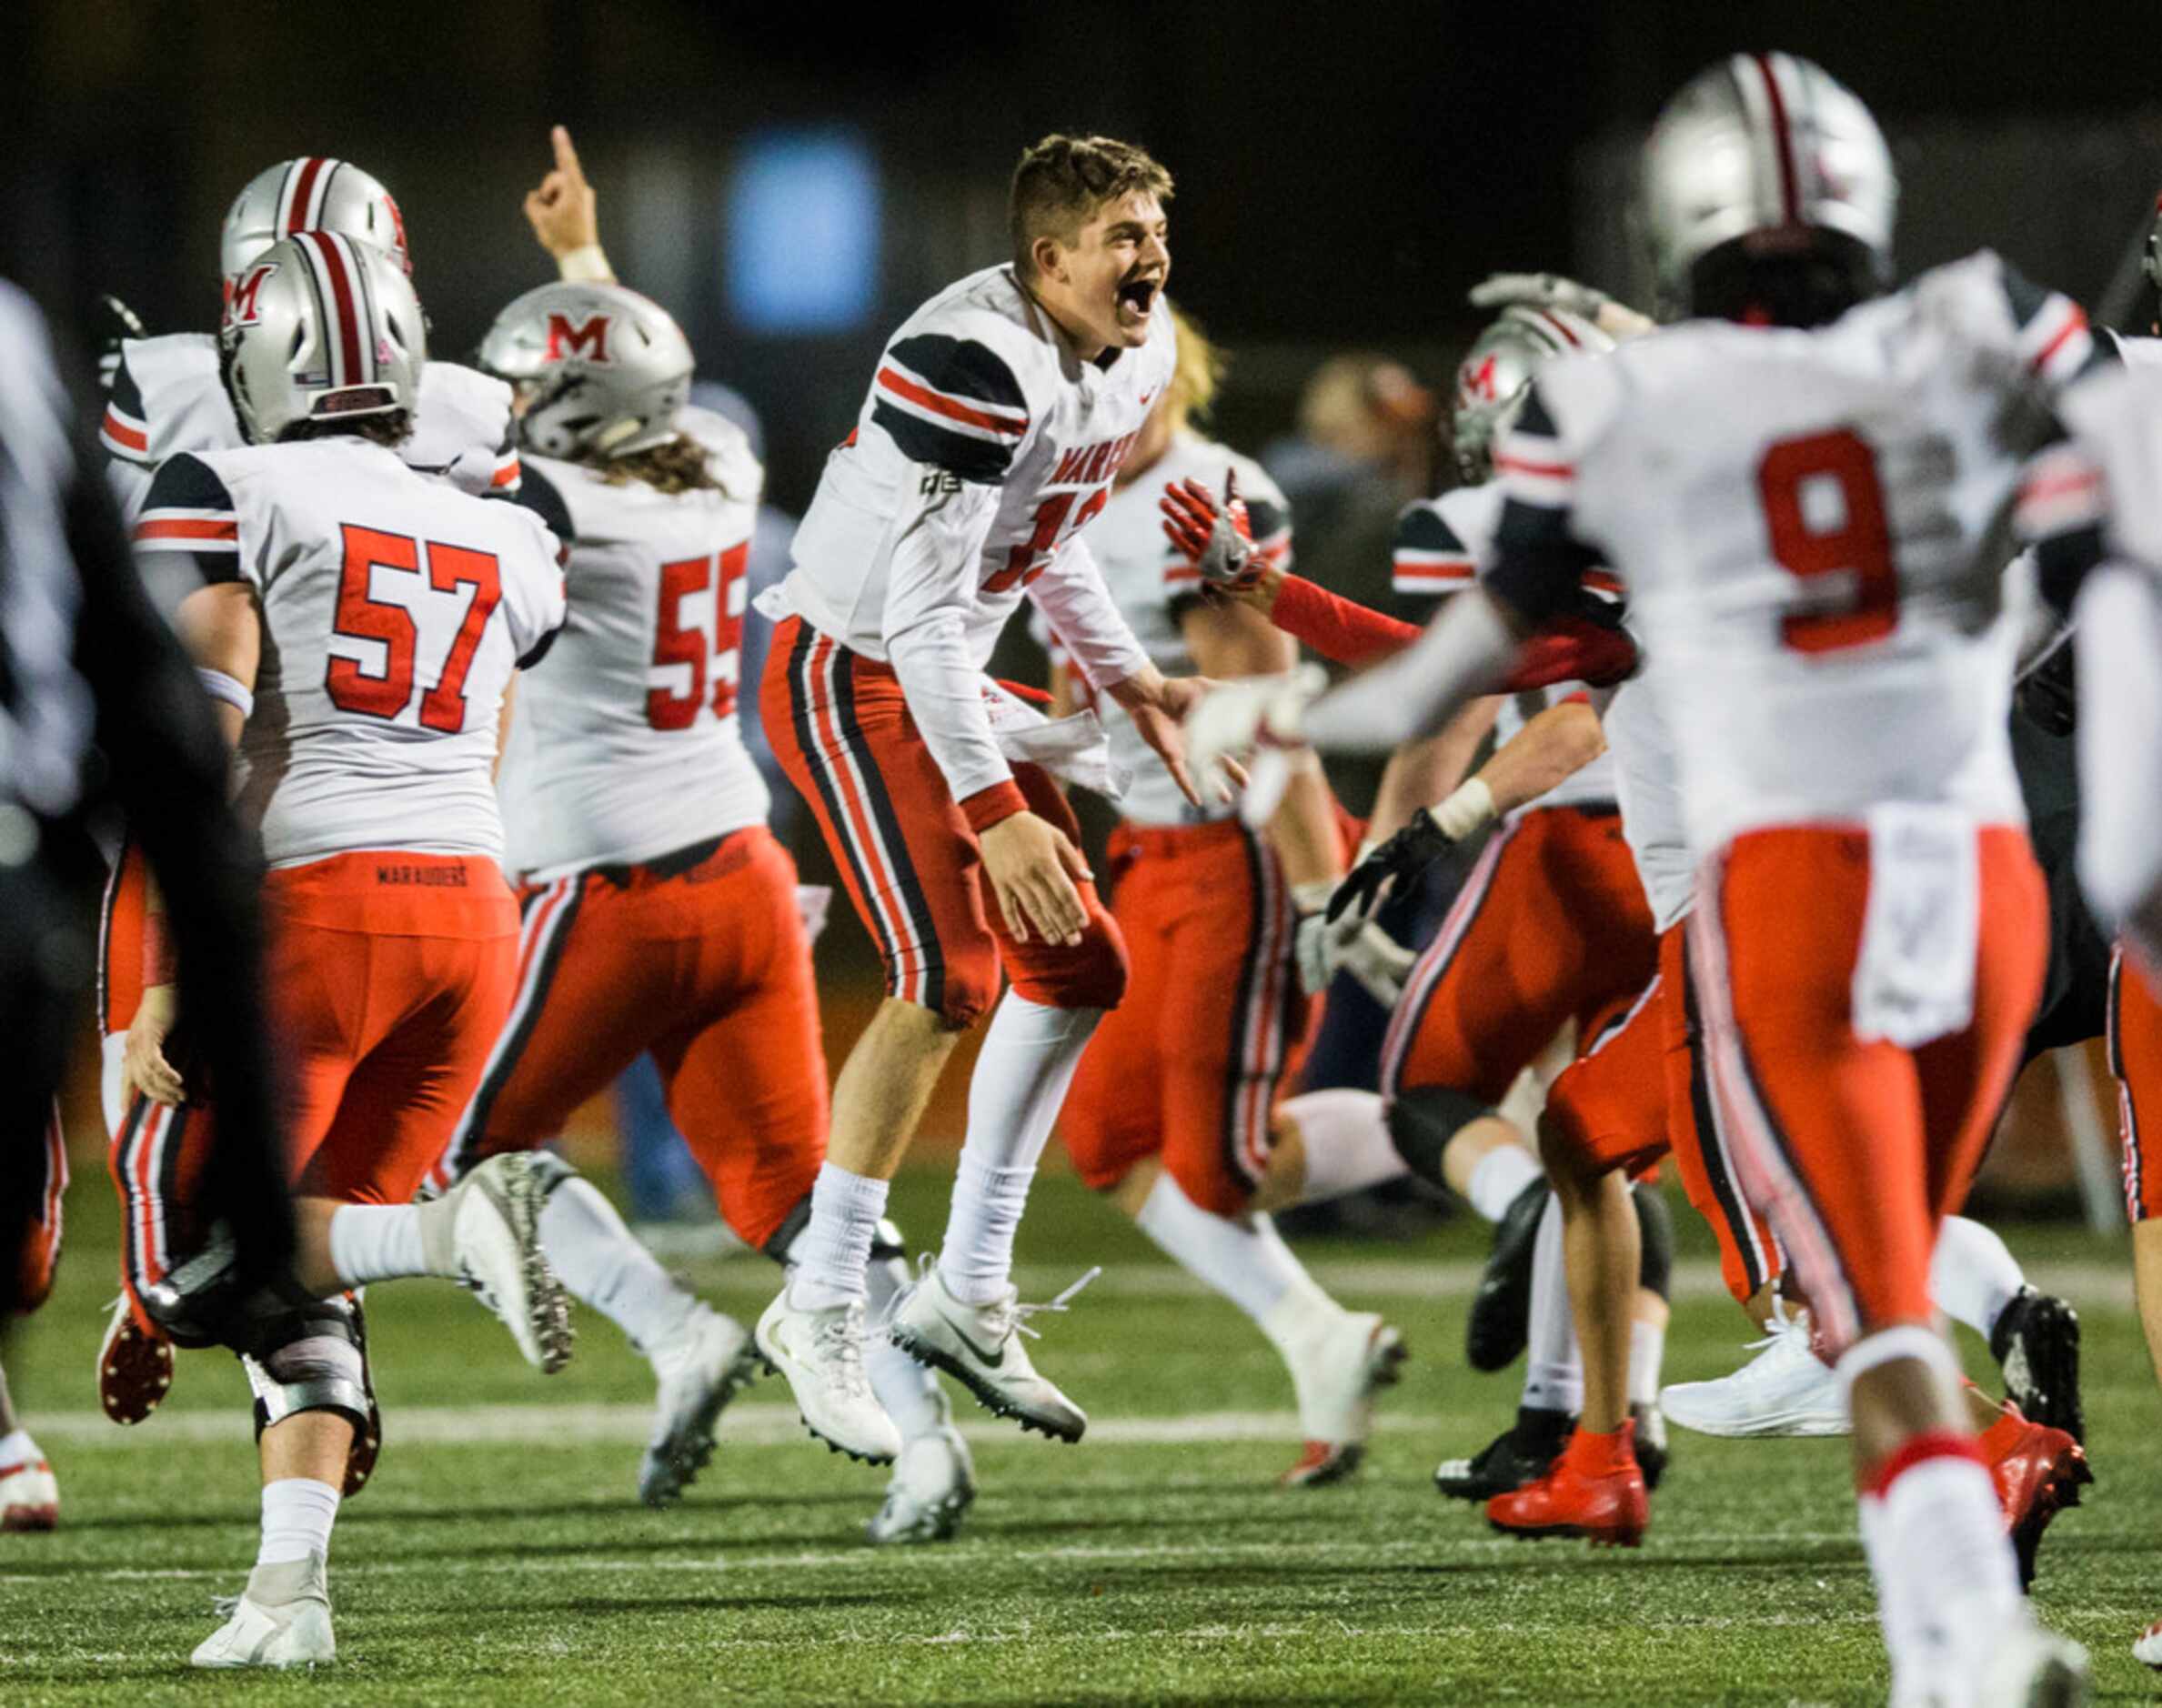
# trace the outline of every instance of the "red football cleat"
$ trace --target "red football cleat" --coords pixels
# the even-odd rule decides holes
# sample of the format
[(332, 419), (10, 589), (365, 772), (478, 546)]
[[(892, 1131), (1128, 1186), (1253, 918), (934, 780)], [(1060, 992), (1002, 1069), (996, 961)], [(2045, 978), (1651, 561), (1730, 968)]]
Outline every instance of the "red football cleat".
[(175, 1377), (175, 1357), (172, 1342), (162, 1335), (145, 1330), (133, 1312), (126, 1294), (114, 1301), (113, 1312), (98, 1354), (98, 1392), (102, 1409), (114, 1422), (131, 1426), (146, 1420), (165, 1397)]
[(1575, 1431), (1553, 1472), (1516, 1491), (1493, 1496), (1485, 1506), (1489, 1522), (1497, 1530), (1531, 1539), (1553, 1535), (1586, 1537), (1594, 1546), (1639, 1547), (1649, 1523), (1649, 1503), (1643, 1475), (1634, 1456), (1633, 1419), (1609, 1435)]
[(2036, 1557), (2044, 1532), (2059, 1512), (2080, 1503), (2079, 1489), (2094, 1480), (2082, 1448), (2068, 1432), (2033, 1422), (2007, 1401), (1999, 1420), (1980, 1435), (1979, 1444), (1997, 1493), (2007, 1532), (2014, 1543), (2024, 1587), (2031, 1586), (2036, 1572)]

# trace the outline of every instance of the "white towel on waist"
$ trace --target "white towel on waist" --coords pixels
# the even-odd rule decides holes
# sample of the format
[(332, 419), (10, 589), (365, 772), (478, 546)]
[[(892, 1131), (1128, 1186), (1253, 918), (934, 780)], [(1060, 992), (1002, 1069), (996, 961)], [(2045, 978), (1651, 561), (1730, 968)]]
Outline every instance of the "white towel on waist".
[(1870, 872), (1863, 938), (1851, 987), (1854, 1030), (1865, 1041), (1880, 1039), (1911, 1049), (1971, 1025), (1979, 926), (1978, 827), (1970, 813), (1946, 806), (1899, 803), (1878, 806), (1867, 814)]

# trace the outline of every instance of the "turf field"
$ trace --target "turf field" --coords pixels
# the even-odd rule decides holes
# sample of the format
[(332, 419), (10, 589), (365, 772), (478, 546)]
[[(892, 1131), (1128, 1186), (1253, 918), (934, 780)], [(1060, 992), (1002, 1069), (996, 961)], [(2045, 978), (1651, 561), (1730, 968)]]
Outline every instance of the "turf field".
[[(1090, 1439), (1071, 1449), (970, 1419), (983, 1492), (962, 1539), (930, 1550), (870, 1551), (860, 1537), (885, 1474), (831, 1456), (800, 1432), (778, 1381), (760, 1382), (726, 1420), (721, 1453), (681, 1508), (652, 1513), (631, 1496), (649, 1386), (644, 1367), (608, 1323), (584, 1314), (574, 1363), (553, 1380), (532, 1374), (475, 1303), (427, 1282), (377, 1288), (368, 1301), (387, 1439), (375, 1483), (341, 1517), (331, 1563), (341, 1661), (318, 1676), (191, 1676), (184, 1657), (212, 1627), (211, 1596), (236, 1592), (254, 1552), (256, 1502), (240, 1373), (220, 1354), (187, 1354), (165, 1410), (125, 1433), (97, 1414), (91, 1368), (114, 1264), (111, 1198), (98, 1178), (77, 1181), (59, 1295), (6, 1351), (17, 1397), (62, 1477), (64, 1528), (51, 1536), (0, 1537), (0, 1704), (266, 1701), (458, 1704), (628, 1702), (1084, 1703), (1280, 1702), (1855, 1703), (1882, 1700), (1885, 1682), (1837, 1442), (1724, 1443), (1683, 1436), (1644, 1549), (1632, 1555), (1507, 1541), (1430, 1488), (1435, 1460), (1482, 1444), (1514, 1403), (1514, 1379), (1472, 1376), (1460, 1361), (1463, 1308), (1484, 1233), (1459, 1226), (1412, 1245), (1312, 1243), (1305, 1253), (1342, 1299), (1392, 1312), (1414, 1351), (1363, 1480), (1345, 1489), (1288, 1494), (1272, 1484), (1294, 1451), (1289, 1388), (1265, 1343), (1226, 1306), (1200, 1295), (1110, 1212), (1063, 1177), (1042, 1181), (1021, 1241), (1024, 1297), (1045, 1298), (1092, 1261), (1108, 1268), (1070, 1316), (1048, 1319), (1040, 1361), (1091, 1409)], [(2096, 1650), (2102, 1699), (2151, 1701), (2158, 1681), (2128, 1659), (2128, 1639), (2162, 1607), (2162, 1410), (2131, 1313), (2120, 1248), (2053, 1232), (2013, 1243), (2084, 1311), (2097, 1490), (2050, 1534), (2037, 1592), (2042, 1613)], [(1702, 1246), (1681, 1269), (1669, 1372), (1686, 1379), (1730, 1368), (1741, 1337)], [(710, 1299), (749, 1318), (774, 1285), (764, 1261), (737, 1257), (689, 1271)], [(900, 1183), (904, 1226), (938, 1227), (945, 1177), (931, 1170)]]

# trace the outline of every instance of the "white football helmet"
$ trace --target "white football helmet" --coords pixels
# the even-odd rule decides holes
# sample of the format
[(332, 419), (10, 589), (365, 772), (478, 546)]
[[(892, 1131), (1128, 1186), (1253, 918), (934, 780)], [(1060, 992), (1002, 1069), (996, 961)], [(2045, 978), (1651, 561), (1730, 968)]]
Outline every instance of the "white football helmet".
[(1739, 239), (1803, 250), (1814, 234), (1829, 233), (1859, 247), (1877, 288), (1888, 283), (1898, 184), (1887, 145), (1870, 112), (1855, 95), (1813, 62), (1783, 53), (1736, 54), (1699, 74), (1666, 104), (1644, 146), (1642, 159), (1642, 219), (1660, 293), (1670, 304), (1689, 306), (1692, 271), (1707, 254)]
[(512, 384), (522, 403), (518, 430), (521, 446), (539, 454), (574, 460), (618, 458), (665, 443), (678, 433), (677, 416), (688, 398), (696, 359), (685, 336), (667, 311), (649, 298), (618, 285), (558, 282), (524, 293), (499, 313), (478, 349), (478, 366)]
[(1564, 308), (1512, 304), (1478, 336), (1458, 368), (1451, 421), (1454, 452), (1464, 481), (1478, 485), (1491, 477), (1493, 443), (1520, 408), (1535, 372), (1551, 360), (1574, 354), (1602, 354), (1614, 349), (1616, 341), (1586, 318)]
[(305, 229), (273, 245), (243, 270), (231, 291), (220, 343), (227, 388), (247, 438), (257, 444), (275, 441), (297, 423), (386, 414), (415, 407), (427, 356), (425, 323), (412, 284), (397, 256), (344, 234)]
[(401, 215), (391, 194), (377, 179), (349, 163), (325, 157), (304, 156), (265, 169), (249, 182), (230, 206), (221, 234), (221, 269), (228, 288), (246, 266), (276, 242), (301, 230), (330, 230), (362, 239), (393, 255), (408, 274), (410, 263)]

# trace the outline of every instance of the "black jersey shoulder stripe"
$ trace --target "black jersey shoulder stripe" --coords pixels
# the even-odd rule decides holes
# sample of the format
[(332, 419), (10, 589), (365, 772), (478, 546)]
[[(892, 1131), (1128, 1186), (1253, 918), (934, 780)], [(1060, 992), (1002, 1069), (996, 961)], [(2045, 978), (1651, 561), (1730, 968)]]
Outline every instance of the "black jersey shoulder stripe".
[(974, 407), (977, 412), (1015, 421), (1016, 429), (1025, 428), (1028, 412), (1025, 392), (1005, 359), (981, 341), (937, 333), (920, 333), (899, 340), (887, 351), (886, 361), (904, 369), (914, 379), (949, 399)]
[(1010, 445), (975, 437), (940, 425), (895, 405), (880, 395), (873, 405), (872, 422), (887, 433), (908, 459), (941, 467), (970, 484), (996, 485), (1004, 479), (1013, 457)]
[(515, 492), (508, 495), (509, 500), (533, 512), (567, 549), (575, 540), (576, 531), (568, 507), (558, 488), (530, 463), (521, 465), (522, 478)]
[(1464, 542), (1432, 501), (1421, 500), (1409, 505), (1399, 516), (1393, 546), (1398, 554), (1409, 552), (1467, 558), (1471, 555)]

